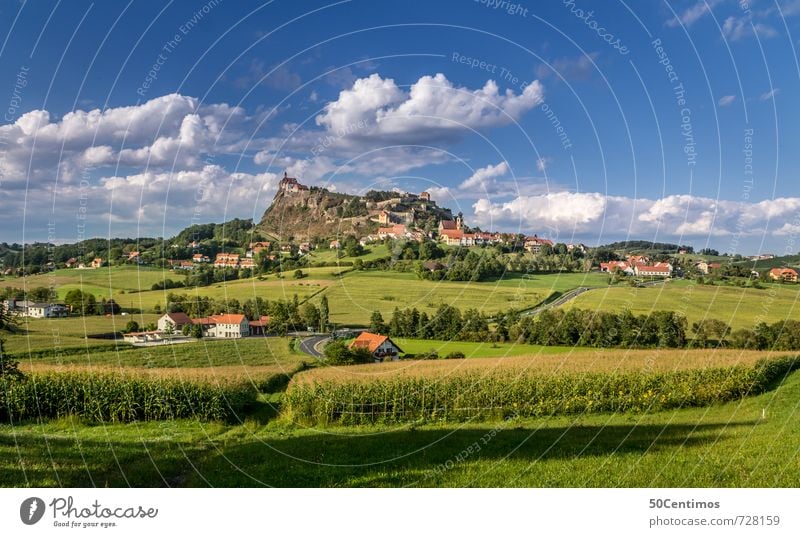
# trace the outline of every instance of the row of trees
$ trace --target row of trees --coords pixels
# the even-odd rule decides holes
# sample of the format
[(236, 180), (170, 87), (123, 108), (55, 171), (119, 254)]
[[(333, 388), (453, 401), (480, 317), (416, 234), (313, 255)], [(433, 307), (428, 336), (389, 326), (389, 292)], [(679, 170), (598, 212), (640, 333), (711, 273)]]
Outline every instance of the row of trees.
[(536, 316), (524, 316), (512, 309), (492, 319), (475, 309), (468, 309), (463, 312), (452, 306), (440, 305), (436, 312), (430, 315), (415, 308), (401, 310), (396, 308), (387, 323), (379, 312), (372, 312), (370, 331), (397, 337), (467, 341), (515, 341), (528, 344), (616, 348), (644, 348), (727, 347), (763, 350), (800, 350), (800, 321), (786, 320), (772, 324), (760, 323), (752, 329), (741, 329), (734, 331), (725, 323), (716, 319), (707, 319), (693, 323), (690, 331), (685, 316), (673, 311), (656, 311), (649, 314), (636, 315), (626, 309), (618, 313), (579, 309), (548, 309)]
[(168, 293), (166, 311), (171, 312), (182, 312), (191, 317), (205, 317), (223, 312), (228, 313), (242, 313), (250, 320), (257, 320), (264, 316), (269, 316), (269, 331), (284, 336), (289, 330), (310, 328), (321, 331), (327, 330), (329, 324), (329, 309), (327, 297), (323, 296), (318, 306), (309, 302), (301, 303), (295, 294), (292, 300), (269, 300), (259, 297), (255, 297), (242, 302), (236, 299), (216, 300), (207, 296), (202, 296)]

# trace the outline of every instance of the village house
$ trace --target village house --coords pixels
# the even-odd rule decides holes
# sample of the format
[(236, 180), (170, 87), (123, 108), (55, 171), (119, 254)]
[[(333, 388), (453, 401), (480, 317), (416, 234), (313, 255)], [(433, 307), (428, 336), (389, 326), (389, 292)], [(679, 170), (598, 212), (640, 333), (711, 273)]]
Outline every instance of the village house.
[(249, 243), (247, 252), (246, 253), (246, 257), (251, 257), (264, 251), (268, 251), (271, 247), (271, 242), (263, 241)]
[(214, 263), (214, 267), (221, 268), (238, 268), (240, 261), (240, 254), (224, 253), (217, 253)]
[(329, 244), (329, 249), (339, 249), (341, 248), (341, 244), (339, 240), (332, 240)]
[(72, 267), (77, 265), (78, 262), (76, 258), (73, 257), (73, 258), (68, 259), (65, 263), (65, 267), (68, 268), (72, 268)]
[(191, 320), (192, 324), (202, 326), (203, 337), (218, 338), (237, 338), (246, 337), (250, 334), (249, 321), (243, 314), (221, 314), (202, 318), (196, 318)]
[(210, 258), (207, 256), (200, 253), (195, 253), (192, 257), (192, 262), (195, 263), (206, 263), (210, 262)]
[(576, 243), (569, 243), (568, 242), (567, 247), (568, 252), (571, 252), (575, 250), (579, 251), (585, 254), (586, 252), (586, 247), (584, 244), (580, 243), (574, 244)]
[(256, 336), (260, 335), (263, 336), (267, 334), (269, 328), (270, 318), (269, 316), (261, 316), (258, 320), (254, 320), (249, 322), (250, 334), (252, 336)]
[(648, 265), (641, 263), (634, 265), (634, 272), (636, 276), (645, 277), (668, 277), (672, 275), (673, 268), (671, 264), (667, 263), (657, 263), (654, 265)]
[(69, 310), (65, 305), (57, 303), (34, 302), (26, 300), (17, 301), (12, 299), (3, 301), (3, 308), (10, 313), (14, 315), (35, 318), (46, 318), (67, 317)]
[(407, 232), (406, 226), (402, 224), (397, 224), (387, 227), (383, 227), (379, 228), (377, 233), (380, 240), (387, 238), (396, 239), (404, 238), (406, 236)]
[(701, 261), (697, 263), (696, 262), (695, 267), (703, 274), (708, 274), (712, 271), (721, 268), (721, 263), (709, 263), (705, 261)]
[(464, 239), (464, 232), (460, 229), (444, 229), (439, 231), (439, 239), (449, 246), (461, 246)]
[(769, 275), (770, 278), (775, 281), (794, 282), (798, 282), (798, 275), (797, 271), (791, 268), (774, 268), (770, 270)]
[(163, 315), (157, 322), (158, 330), (162, 332), (168, 332), (170, 326), (173, 333), (177, 333), (183, 330), (184, 326), (191, 325), (192, 321), (189, 316), (182, 312), (171, 312)]
[(419, 199), (426, 202), (430, 202), (431, 200), (431, 196), (429, 192), (425, 191), (419, 194)]
[(194, 270), (194, 266), (193, 262), (181, 260), (175, 268), (179, 269), (180, 270)]
[(100, 268), (102, 267), (104, 262), (102, 258), (97, 257), (93, 259), (90, 266), (94, 269)]
[(251, 269), (255, 267), (255, 262), (253, 258), (242, 258), (244, 259), (240, 259), (239, 266), (239, 268), (246, 269), (244, 268), (249, 268)]
[(127, 262), (133, 262), (131, 263), (141, 264), (142, 260), (141, 259), (140, 252), (138, 251), (133, 251), (128, 254)]
[(631, 255), (627, 257), (627, 261), (629, 265), (634, 266), (640, 264), (646, 265), (650, 263), (650, 259), (646, 256), (640, 255)]
[(601, 272), (613, 273), (618, 270), (623, 273), (630, 275), (634, 275), (634, 270), (627, 262), (623, 261), (612, 261), (608, 262), (600, 263), (600, 268)]
[(532, 237), (526, 237), (524, 244), (524, 249), (534, 254), (539, 254), (543, 246), (547, 245), (552, 247), (554, 242), (550, 241), (552, 240), (539, 238), (536, 234)]
[(369, 350), (376, 362), (399, 360), (399, 354), (403, 352), (389, 337), (364, 331), (348, 346), (352, 349), (363, 348)]

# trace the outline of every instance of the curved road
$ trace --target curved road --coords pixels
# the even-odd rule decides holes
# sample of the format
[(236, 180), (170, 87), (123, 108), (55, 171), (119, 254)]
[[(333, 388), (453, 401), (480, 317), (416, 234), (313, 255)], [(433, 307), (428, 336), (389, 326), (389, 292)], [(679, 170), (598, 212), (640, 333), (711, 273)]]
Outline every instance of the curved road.
[(319, 335), (317, 336), (313, 336), (303, 339), (300, 343), (299, 347), (301, 351), (311, 356), (318, 358), (323, 358), (324, 356), (319, 349), (322, 348), (322, 343), (332, 338), (328, 335)]

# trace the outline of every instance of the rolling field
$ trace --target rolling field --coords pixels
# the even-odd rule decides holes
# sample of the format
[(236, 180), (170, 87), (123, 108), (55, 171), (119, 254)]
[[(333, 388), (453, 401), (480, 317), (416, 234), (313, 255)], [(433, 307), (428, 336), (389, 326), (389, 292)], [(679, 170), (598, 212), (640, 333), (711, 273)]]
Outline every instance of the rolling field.
[[(397, 487), (401, 486), (490, 487), (799, 487), (800, 479), (800, 429), (795, 426), (800, 396), (800, 372), (793, 372), (771, 392), (705, 408), (680, 409), (636, 415), (615, 413), (515, 419), (477, 424), (304, 428), (285, 422), (265, 419), (257, 412), (239, 425), (183, 420), (121, 424), (88, 425), (75, 418), (0, 426), (0, 486), (178, 486), (253, 487), (258, 486), (327, 487)], [(464, 451), (476, 444), (481, 448), (464, 457)]]
[(671, 310), (683, 313), (690, 323), (709, 318), (718, 319), (730, 325), (734, 330), (738, 328), (751, 328), (758, 322), (772, 323), (789, 319), (800, 319), (800, 285), (772, 285), (762, 289), (699, 285), (684, 281), (674, 281), (662, 286), (649, 288), (615, 287), (592, 290), (582, 294), (564, 306), (609, 311), (620, 311), (626, 307), (636, 314), (644, 314), (657, 310)]
[(380, 311), (386, 318), (396, 307), (401, 309), (416, 307), (421, 311), (432, 312), (442, 303), (453, 305), (461, 309), (475, 308), (490, 314), (512, 308), (523, 309), (535, 306), (556, 291), (563, 291), (580, 286), (607, 286), (608, 276), (596, 273), (535, 275), (530, 277), (514, 275), (495, 282), (460, 282), (419, 280), (415, 274), (375, 271), (371, 272), (352, 272), (329, 286), (325, 292), (330, 304), (331, 321), (340, 324), (367, 325), (372, 311)]
[(72, 353), (75, 349), (83, 349), (90, 350), (94, 347), (106, 347), (114, 345), (114, 340), (108, 339), (86, 338), (87, 335), (103, 334), (122, 330), (130, 320), (134, 320), (142, 326), (158, 319), (159, 315), (153, 314), (138, 314), (123, 316), (95, 316), (41, 319), (19, 318), (19, 326), (23, 331), (16, 333), (3, 332), (3, 336), (6, 341), (5, 350), (12, 354), (20, 355), (30, 352), (67, 350)]
[(538, 354), (559, 354), (574, 351), (572, 347), (546, 346), (532, 345), (508, 342), (504, 343), (469, 342), (436, 340), (412, 339), (397, 337), (391, 339), (406, 353), (417, 354), (435, 351), (442, 357), (453, 352), (463, 352), (466, 358), (491, 358)]

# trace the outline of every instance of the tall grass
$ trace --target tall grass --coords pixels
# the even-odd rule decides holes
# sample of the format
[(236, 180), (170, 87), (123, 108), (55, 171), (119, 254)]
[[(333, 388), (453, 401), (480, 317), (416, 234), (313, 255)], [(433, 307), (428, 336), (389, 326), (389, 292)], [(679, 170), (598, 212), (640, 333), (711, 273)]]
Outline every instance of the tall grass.
[(147, 378), (142, 376), (101, 373), (70, 372), (34, 374), (19, 382), (3, 382), (0, 386), (0, 421), (17, 421), (42, 418), (56, 418), (73, 415), (95, 422), (125, 422), (190, 418), (207, 421), (235, 421), (255, 399), (258, 390), (251, 383), (212, 378), (208, 379)]
[(512, 416), (529, 417), (564, 414), (607, 412), (643, 412), (713, 404), (763, 392), (789, 372), (800, 366), (798, 356), (762, 360), (752, 365), (654, 372), (602, 372), (549, 374), (508, 368), (484, 374), (468, 371), (434, 379), (421, 377), (398, 377), (387, 380), (375, 379), (368, 382), (339, 382), (331, 380), (292, 383), (285, 396), (283, 410), (286, 417), (297, 422), (319, 424), (338, 423), (345, 424), (398, 423), (422, 420), (443, 422), (508, 418)]

